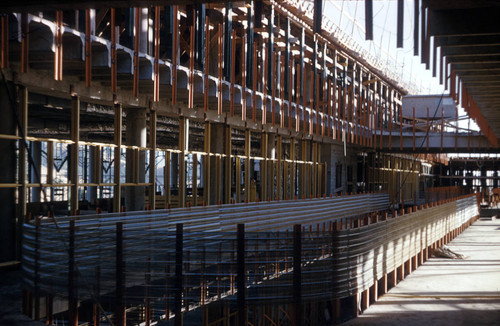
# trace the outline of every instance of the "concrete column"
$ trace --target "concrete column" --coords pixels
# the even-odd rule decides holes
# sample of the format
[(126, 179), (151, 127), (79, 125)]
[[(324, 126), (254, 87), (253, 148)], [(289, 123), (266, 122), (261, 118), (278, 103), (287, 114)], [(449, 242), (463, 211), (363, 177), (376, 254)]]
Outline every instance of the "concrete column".
[(80, 118), (80, 102), (79, 97), (75, 96), (76, 97), (72, 97), (71, 120), (71, 138), (74, 143), (70, 147), (69, 178), (72, 184), (70, 188), (70, 211), (69, 209), (70, 215), (76, 215), (79, 209), (79, 185), (78, 187), (79, 180), (78, 173), (79, 151)]
[[(41, 158), (42, 154), (41, 147), (41, 142), (31, 142), (30, 150), (34, 165), (30, 167), (30, 183), (37, 184), (41, 182), (40, 178), (41, 164)], [(40, 202), (41, 196), (41, 187), (32, 187), (31, 190), (31, 203), (36, 202)]]
[[(0, 214), (0, 262), (10, 261), (16, 259), (16, 247), (15, 243), (16, 227), (16, 201), (15, 196), (16, 188), (0, 188), (0, 207), (2, 207), (2, 214)], [(1, 140), (0, 143), (0, 169), (1, 169), (0, 178), (1, 183), (16, 183), (16, 140)], [(0, 133), (11, 135), (15, 135), (16, 131), (16, 122), (6, 88), (2, 86), (0, 89), (0, 110), (2, 114), (2, 119), (0, 119)], [(14, 94), (14, 84), (8, 83), (10, 94)]]
[(320, 159), (321, 164), (326, 162), (326, 170), (327, 168), (326, 175), (326, 194), (328, 195), (332, 193), (335, 185), (332, 181), (334, 181), (335, 173), (335, 167), (333, 157), (332, 145), (327, 143), (321, 144)]
[(493, 176), (494, 176), (493, 183), (493, 188), (498, 188), (498, 172), (499, 171), (495, 170)]
[[(128, 109), (126, 117), (126, 143), (130, 146), (135, 146), (146, 147), (147, 138), (146, 135), (147, 131), (146, 124), (146, 109), (137, 109)], [(126, 183), (132, 183), (145, 183), (145, 152), (141, 150), (137, 151), (131, 149), (127, 149), (126, 154)], [(131, 187), (126, 187), (125, 196), (125, 203), (127, 211), (145, 210), (145, 187), (139, 186), (133, 186)]]
[(481, 189), (482, 197), (484, 198), (488, 198), (489, 192), (489, 190), (487, 186), (486, 178), (487, 174), (487, 170), (485, 166), (482, 166), (480, 170), (481, 172)]
[(251, 179), (253, 176), (253, 170), (251, 170), (250, 160), (251, 146), (251, 133), (249, 129), (246, 129), (245, 132), (245, 168), (244, 166), (245, 172), (244, 184), (245, 192), (245, 200), (248, 202), (252, 201), (251, 200), (250, 193), (251, 195)]
[(264, 131), (261, 135), (261, 155), (264, 159), (260, 161), (260, 200), (265, 201), (268, 197), (268, 178), (267, 157), (269, 153), (267, 148), (269, 144), (268, 139), (269, 134)]
[[(211, 159), (210, 170), (211, 179), (210, 177), (210, 187), (211, 191), (210, 196), (210, 203), (217, 204), (217, 199), (221, 200), (223, 197), (222, 190), (223, 186), (223, 182), (221, 182), (220, 178), (216, 178), (216, 175), (220, 175), (220, 167), (216, 163), (216, 157), (212, 155)], [(225, 127), (224, 124), (211, 124), (210, 141), (210, 147), (211, 153), (223, 154), (224, 152)], [(219, 171), (216, 170), (219, 169)]]
[(152, 48), (152, 40), (150, 37), (150, 30), (152, 30), (152, 26), (153, 22), (149, 18), (149, 8), (140, 8), (140, 22), (138, 22), (140, 25), (139, 48), (140, 51), (144, 53), (151, 54), (153, 53)]
[(121, 170), (122, 168), (120, 163), (121, 159), (122, 135), (123, 108), (122, 108), (121, 104), (116, 104), (114, 108), (114, 143), (116, 146), (114, 150), (114, 184), (115, 182), (113, 193), (114, 193), (113, 204), (113, 212), (119, 212), (122, 204), (121, 199), (122, 194), (121, 183)]
[(268, 134), (267, 157), (269, 159), (271, 159), (267, 161), (267, 195), (271, 200), (275, 199), (276, 190), (275, 183), (275, 176), (276, 172), (275, 163), (272, 159), (276, 159), (276, 134), (272, 134)]
[(224, 159), (224, 199), (224, 203), (227, 204), (231, 203), (232, 195), (232, 175), (231, 170), (232, 166), (231, 149), (231, 127), (227, 124), (224, 129), (224, 154), (226, 155)]
[(211, 196), (211, 189), (210, 185), (211, 181), (211, 159), (210, 155), (211, 149), (211, 126), (210, 122), (205, 122), (204, 139), (204, 150), (206, 154), (203, 158), (203, 182), (204, 196), (204, 200), (207, 205), (211, 204), (210, 198)]
[[(98, 147), (89, 146), (88, 150), (89, 160), (88, 158), (89, 166), (88, 171), (89, 175), (88, 176), (88, 180), (93, 183), (97, 183), (101, 182), (99, 177), (100, 175), (99, 171), (100, 167), (99, 159), (100, 161), (100, 148)], [(87, 188), (87, 195), (86, 199), (92, 206), (97, 204), (97, 187), (92, 186)]]

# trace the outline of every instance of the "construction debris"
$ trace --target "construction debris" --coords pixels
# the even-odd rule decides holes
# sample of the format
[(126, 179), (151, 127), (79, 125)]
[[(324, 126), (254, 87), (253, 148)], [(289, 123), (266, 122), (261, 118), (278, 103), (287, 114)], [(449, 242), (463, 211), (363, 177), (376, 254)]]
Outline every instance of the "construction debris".
[(433, 253), (433, 256), (437, 258), (441, 258), (460, 259), (466, 259), (467, 257), (461, 254), (456, 253), (451, 250), (446, 246), (441, 247), (443, 248), (436, 248)]

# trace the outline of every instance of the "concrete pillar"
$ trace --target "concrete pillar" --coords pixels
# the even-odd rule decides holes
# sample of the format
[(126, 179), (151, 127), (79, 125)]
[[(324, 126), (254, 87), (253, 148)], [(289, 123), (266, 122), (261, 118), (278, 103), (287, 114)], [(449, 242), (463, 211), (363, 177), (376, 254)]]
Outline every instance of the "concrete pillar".
[[(99, 177), (100, 175), (98, 169), (100, 166), (99, 159), (100, 161), (99, 153), (100, 155), (99, 147), (94, 147), (90, 146), (88, 149), (88, 155), (89, 159), (88, 160), (89, 164), (88, 173), (88, 181), (95, 183), (100, 183)], [(87, 187), (87, 195), (86, 200), (93, 205), (97, 204), (97, 187), (90, 186), (92, 187)]]
[(327, 196), (333, 192), (335, 185), (332, 181), (334, 181), (335, 173), (335, 167), (333, 157), (332, 145), (327, 143), (321, 144), (320, 159), (321, 164), (326, 162), (326, 189), (325, 189)]
[(268, 158), (267, 165), (267, 197), (274, 201), (276, 194), (275, 178), (276, 170), (276, 165), (273, 160), (277, 158), (276, 155), (276, 134), (268, 133), (267, 158)]
[[(127, 109), (126, 122), (126, 143), (130, 146), (135, 146), (146, 147), (147, 142), (146, 113), (145, 109), (134, 109)], [(145, 182), (145, 152), (141, 150), (126, 149), (126, 182), (128, 183), (132, 182), (143, 183)], [(125, 198), (126, 207), (127, 211), (144, 210), (145, 208), (145, 187), (141, 186), (133, 186), (131, 187), (126, 187)]]
[[(41, 168), (41, 159), (42, 155), (41, 146), (41, 142), (32, 142), (30, 148), (31, 156), (33, 160), (34, 166), (30, 166), (30, 183), (37, 184), (41, 182), (40, 178)], [(30, 202), (40, 202), (41, 196), (41, 187), (32, 187), (31, 190), (31, 195)]]
[[(16, 201), (15, 196), (16, 188), (0, 188), (0, 207), (2, 207), (2, 214), (0, 214), (0, 262), (10, 261), (16, 259), (15, 255), (16, 249), (15, 243), (16, 227)], [(0, 169), (1, 169), (0, 178), (1, 183), (16, 183), (16, 140), (1, 140), (0, 143)], [(16, 131), (16, 124), (15, 117), (13, 113), (6, 88), (2, 86), (0, 89), (0, 110), (2, 114), (2, 119), (0, 119), (0, 134), (14, 135)], [(14, 94), (14, 84), (8, 83), (10, 94)]]
[(149, 8), (140, 8), (140, 22), (138, 22), (140, 25), (139, 48), (140, 52), (151, 54), (153, 53), (152, 48), (152, 40), (149, 35), (153, 33), (149, 33), (152, 29), (153, 22), (149, 18)]
[(482, 196), (484, 199), (488, 198), (489, 194), (489, 190), (487, 186), (487, 180), (486, 178), (487, 174), (487, 170), (485, 166), (482, 166), (481, 169), (481, 190)]
[[(307, 177), (307, 167), (305, 163), (301, 163), (299, 170), (299, 178), (298, 182), (299, 186), (298, 189), (298, 193), (299, 199), (309, 196), (307, 191), (308, 187), (308, 182), (310, 182)], [(300, 145), (299, 149), (300, 153), (300, 160), (304, 162), (309, 160), (309, 155), (308, 140), (300, 140)]]
[[(222, 175), (220, 169), (221, 165), (216, 164), (217, 158), (214, 156), (211, 157), (210, 172), (211, 177), (210, 180), (210, 187), (211, 191), (210, 196), (210, 204), (217, 204), (217, 200), (222, 200), (223, 196), (222, 189), (223, 191), (223, 184), (224, 184), (220, 178), (216, 178), (216, 175)], [(210, 143), (210, 149), (211, 153), (224, 154), (225, 124), (217, 124), (213, 123), (215, 124), (211, 124)]]

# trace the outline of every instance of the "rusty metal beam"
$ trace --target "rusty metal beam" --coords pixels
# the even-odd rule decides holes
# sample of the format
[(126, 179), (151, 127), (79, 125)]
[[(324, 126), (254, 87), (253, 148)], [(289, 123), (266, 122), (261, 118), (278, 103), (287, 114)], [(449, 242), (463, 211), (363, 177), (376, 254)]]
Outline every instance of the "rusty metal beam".
[(158, 102), (160, 98), (159, 96), (160, 90), (159, 66), (160, 50), (160, 16), (161, 6), (155, 6), (154, 11), (155, 16), (154, 29), (154, 67), (153, 84), (154, 82), (153, 91), (153, 101)]
[(56, 13), (56, 27), (54, 41), (55, 50), (54, 55), (54, 79), (60, 81), (63, 77), (63, 45), (62, 38), (63, 12), (59, 9)]
[(0, 66), (2, 69), (7, 68), (8, 62), (8, 56), (9, 52), (8, 47), (8, 15), (1, 15), (0, 18), (0, 33), (1, 31), (0, 40), (1, 44), (0, 55)]

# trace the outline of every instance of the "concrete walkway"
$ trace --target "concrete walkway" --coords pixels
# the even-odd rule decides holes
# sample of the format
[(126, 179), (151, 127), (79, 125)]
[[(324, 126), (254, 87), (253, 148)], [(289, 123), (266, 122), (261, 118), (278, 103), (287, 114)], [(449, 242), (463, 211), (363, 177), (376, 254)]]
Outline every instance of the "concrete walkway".
[(392, 289), (376, 303), (363, 312), (357, 319), (349, 321), (344, 325), (396, 325), (400, 326), (421, 325), (429, 326), (436, 325), (500, 325), (500, 220), (482, 219), (477, 221), (447, 246), (453, 251), (467, 256), (466, 260), (456, 260), (436, 258), (432, 258)]

